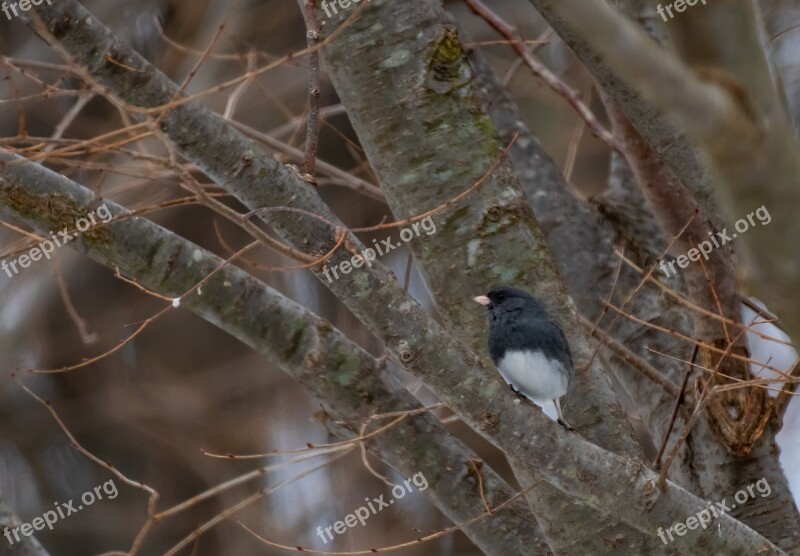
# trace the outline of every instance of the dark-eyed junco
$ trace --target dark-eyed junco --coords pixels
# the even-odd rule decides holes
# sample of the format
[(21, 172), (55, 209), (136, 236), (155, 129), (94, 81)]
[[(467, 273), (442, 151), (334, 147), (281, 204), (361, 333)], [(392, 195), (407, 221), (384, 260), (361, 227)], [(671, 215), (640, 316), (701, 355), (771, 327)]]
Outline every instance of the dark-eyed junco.
[(486, 306), (488, 311), (489, 329), (488, 343), (490, 355), (501, 375), (514, 392), (529, 399), (541, 408), (550, 418), (571, 429), (564, 419), (559, 400), (569, 391), (574, 382), (574, 370), (569, 346), (562, 330), (547, 314), (541, 304), (528, 293), (514, 287), (496, 287), (486, 295), (475, 297), (475, 301)]

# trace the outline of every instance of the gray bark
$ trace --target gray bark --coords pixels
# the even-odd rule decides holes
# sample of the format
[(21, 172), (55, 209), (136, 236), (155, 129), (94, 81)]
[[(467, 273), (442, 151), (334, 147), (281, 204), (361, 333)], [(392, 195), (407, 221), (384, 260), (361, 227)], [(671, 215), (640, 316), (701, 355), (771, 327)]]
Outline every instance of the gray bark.
[(763, 26), (761, 38), (761, 45), (768, 55), (773, 70), (773, 74), (783, 92), (783, 97), (795, 128), (795, 135), (800, 129), (800, 67), (796, 54), (800, 46), (800, 35), (796, 30), (800, 20), (800, 6), (791, 0), (759, 0), (756, 4), (760, 14)]
[[(357, 19), (337, 28), (349, 13), (327, 20), (327, 35), (336, 31), (336, 39), (323, 49), (324, 62), (395, 215), (405, 219), (446, 204), (478, 180), (483, 182), (466, 203), (457, 203), (436, 213), (437, 236), (411, 244), (422, 272), (444, 318), (459, 335), (467, 334), (471, 347), (485, 354), (485, 314), (471, 299), (499, 283), (515, 283), (528, 285), (559, 319), (570, 340), (578, 370), (586, 367), (594, 350), (576, 316), (573, 302), (567, 295), (543, 235), (533, 217), (510, 161), (503, 160), (492, 174), (483, 177), (503, 150), (453, 24), (436, 2), (414, 0), (406, 3), (376, 2)], [(537, 491), (533, 508), (552, 548), (557, 551), (591, 553), (616, 547), (643, 552), (648, 540), (624, 527), (620, 528), (612, 517), (588, 512), (554, 489)], [(597, 358), (588, 370), (579, 373), (578, 388), (566, 407), (567, 418), (588, 439), (606, 448), (637, 458), (641, 456), (630, 426)], [(515, 469), (522, 483), (531, 483), (534, 477), (525, 475), (523, 465)], [(459, 145), (442, 158), (441, 144)], [(391, 35), (386, 33), (383, 22), (394, 21)], [(374, 67), (381, 67), (380, 79), (376, 81)]]
[[(663, 140), (669, 135), (658, 118), (643, 118), (644, 101), (663, 113), (668, 120), (704, 151), (711, 168), (711, 176), (718, 184), (728, 222), (735, 222), (765, 203), (773, 216), (771, 233), (742, 233), (741, 240), (753, 261), (749, 277), (760, 297), (770, 306), (792, 306), (783, 317), (790, 336), (800, 335), (800, 293), (794, 285), (800, 269), (797, 259), (774, 254), (793, 252), (793, 238), (800, 236), (800, 221), (794, 217), (792, 207), (800, 206), (800, 192), (794, 185), (800, 178), (800, 159), (791, 129), (778, 115), (775, 98), (765, 102), (763, 92), (754, 98), (733, 78), (723, 72), (693, 72), (674, 54), (651, 40), (639, 29), (605, 2), (589, 3), (578, 0), (530, 0), (533, 4), (584, 62), (602, 86), (614, 99), (655, 151), (660, 155), (687, 187), (699, 197), (701, 206), (706, 208), (714, 202), (708, 187), (703, 186), (697, 158), (685, 149), (686, 141), (675, 144), (684, 156), (677, 157), (675, 148), (664, 148)], [(764, 75), (765, 61), (755, 55), (757, 74)], [(736, 1), (741, 10), (748, 9), (745, 2)], [(769, 87), (772, 81), (768, 79), (760, 87)], [(764, 183), (774, 184), (764, 189)]]
[[(652, 537), (656, 527), (690, 516), (702, 502), (670, 483), (665, 494), (657, 496), (647, 489), (643, 494), (634, 487), (646, 487), (653, 475), (634, 461), (610, 454), (574, 436), (567, 436), (533, 412), (521, 412), (498, 393), (506, 391), (490, 367), (477, 363), (405, 295), (385, 268), (377, 265), (351, 280), (338, 280), (331, 288), (413, 371), (426, 378), (435, 391), (472, 425), (507, 453), (517, 464), (539, 472), (555, 487), (599, 511), (614, 513), (620, 520)], [(251, 208), (293, 206), (313, 211), (338, 224), (310, 186), (230, 129), (223, 121), (197, 105), (187, 104), (170, 110), (164, 118), (166, 132), (181, 152)], [(96, 80), (132, 105), (152, 107), (170, 101), (176, 87), (128, 50), (71, 0), (64, 0), (56, 5), (37, 8), (47, 21), (56, 39)], [(273, 211), (265, 219), (292, 244), (316, 254), (324, 253), (333, 243), (334, 233), (324, 224)], [(688, 552), (705, 549), (733, 553), (747, 553), (761, 547), (764, 540), (734, 521), (726, 517), (720, 521), (723, 537), (691, 541), (679, 548)], [(566, 299), (550, 262), (535, 271), (544, 273), (559, 299)], [(528, 226), (528, 240), (533, 246), (542, 244), (530, 217), (522, 219)], [(138, 71), (129, 73), (104, 58), (108, 54)], [(349, 254), (336, 254), (329, 265), (349, 258)], [(498, 151), (484, 135), (482, 145)], [(627, 433), (611, 441), (625, 444)], [(386, 311), (375, 315), (374, 306), (386, 307)], [(536, 438), (520, 433), (537, 429)], [(568, 303), (558, 315), (570, 315)], [(479, 166), (467, 162), (467, 168), (474, 172)], [(484, 166), (490, 151), (481, 153)], [(349, 236), (356, 250), (361, 246)], [(601, 489), (596, 478), (603, 477)], [(442, 84), (433, 82), (434, 91)]]
[[(665, 47), (659, 48), (631, 29), (630, 25), (603, 5), (573, 6), (571, 2), (531, 1), (583, 62), (601, 86), (614, 100), (655, 152), (690, 191), (717, 228), (725, 224), (711, 193), (710, 179), (732, 184), (727, 174), (706, 171), (698, 150), (692, 146), (685, 132), (668, 123), (650, 103), (661, 108), (667, 116), (687, 105), (688, 97), (671, 104), (664, 96), (676, 94), (673, 87), (659, 87), (643, 66), (624, 62), (645, 52), (652, 54), (651, 67), (653, 72), (686, 72)], [(762, 508), (740, 508), (742, 518), (754, 526), (760, 525), (760, 531), (788, 550), (796, 548), (800, 540), (797, 512), (778, 462), (774, 436), (781, 424), (776, 419), (768, 423), (759, 441), (746, 458), (732, 457), (709, 430), (704, 420), (697, 425), (688, 440), (688, 445), (671, 476), (710, 499), (722, 497), (763, 476), (782, 486), (772, 492), (778, 496), (760, 500)], [(760, 188), (761, 201), (750, 200), (751, 207), (738, 213), (734, 219), (743, 216), (767, 200), (767, 208), (795, 206), (781, 190), (797, 182), (790, 169), (796, 160), (782, 130), (770, 138), (778, 143), (778, 148), (763, 147), (775, 158), (768, 169), (760, 148), (743, 155), (747, 160), (760, 159), (753, 165), (764, 175), (762, 183), (771, 183), (774, 187)], [(680, 382), (681, 366), (643, 349), (645, 345), (655, 350), (688, 359), (692, 350), (664, 339), (662, 334), (625, 321), (616, 336), (624, 345), (635, 346), (639, 355), (661, 369), (676, 382)], [(660, 439), (666, 427), (670, 404), (652, 383), (626, 372), (620, 381), (642, 412), (653, 438)], [(666, 310), (669, 303), (657, 294), (649, 301), (642, 299), (643, 312), (630, 311), (646, 321), (691, 335), (692, 328), (677, 306)], [(787, 264), (787, 254), (794, 251), (784, 240), (792, 235), (789, 231), (771, 229), (771, 235), (761, 234), (761, 241), (776, 242), (761, 246), (762, 258), (770, 254), (773, 264)], [(655, 16), (653, 6), (634, 1), (628, 3), (637, 21), (644, 21), (651, 32), (658, 33), (661, 27), (651, 21)], [(622, 44), (620, 37), (608, 38), (612, 30), (604, 25), (614, 20), (614, 28), (625, 28), (624, 38), (631, 41), (624, 49), (614, 50)], [(773, 273), (764, 284), (793, 275), (790, 271)], [(796, 217), (787, 213), (782, 216), (783, 226), (796, 226)], [(798, 311), (789, 309), (785, 314), (793, 319)], [(688, 115), (682, 114), (672, 121), (679, 123)], [(661, 43), (670, 43), (661, 35), (655, 35)], [(733, 195), (741, 202), (741, 188)], [(762, 517), (768, 513), (773, 521), (765, 522)], [(724, 172), (735, 172), (725, 164)], [(779, 303), (785, 307), (787, 297)], [(774, 124), (780, 130), (781, 122)]]
[[(332, 419), (350, 423), (350, 427), (331, 425), (339, 437), (352, 438), (360, 423), (372, 415), (420, 408), (420, 403), (387, 373), (381, 364), (325, 321), (234, 266), (228, 264), (202, 287), (202, 294), (190, 294), (180, 304), (270, 358), (281, 369), (310, 389), (320, 400)], [(117, 268), (140, 285), (172, 298), (183, 294), (222, 264), (223, 260), (192, 243), (140, 217), (122, 218), (106, 227), (84, 233), (70, 245), (112, 269)], [(458, 441), (430, 414), (413, 415), (368, 442), (381, 458), (406, 478), (421, 471), (431, 484), (427, 492), (432, 502), (455, 523), (465, 522), (485, 511), (471, 463), (480, 461), (477, 455)], [(94, 195), (82, 186), (16, 156), (0, 151), (0, 163), (16, 162), (0, 168), (0, 211), (43, 232), (56, 229), (90, 211)], [(529, 554), (532, 546), (544, 547), (537, 539), (535, 523), (524, 500), (518, 499), (509, 507), (463, 530), (487, 554)], [(484, 495), (493, 508), (512, 497), (516, 492), (487, 465), (482, 464), (482, 482)], [(106, 199), (105, 204), (118, 218), (128, 211)], [(39, 210), (44, 206), (60, 208), (60, 213)]]
[[(0, 492), (0, 556), (49, 556), (50, 553), (39, 543), (35, 536), (26, 537), (19, 531), (17, 532), (22, 541), (17, 542), (11, 530), (19, 527), (22, 522), (12, 509), (7, 506)], [(12, 545), (4, 535), (7, 530), (11, 533)]]

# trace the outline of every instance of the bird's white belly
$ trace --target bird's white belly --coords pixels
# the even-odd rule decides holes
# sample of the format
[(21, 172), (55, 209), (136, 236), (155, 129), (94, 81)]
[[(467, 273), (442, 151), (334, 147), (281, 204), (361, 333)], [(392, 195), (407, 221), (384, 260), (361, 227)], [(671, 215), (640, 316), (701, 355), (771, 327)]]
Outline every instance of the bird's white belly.
[(541, 351), (521, 350), (508, 350), (498, 364), (499, 371), (504, 380), (531, 400), (539, 403), (560, 398), (566, 393), (568, 384), (568, 376), (563, 364), (553, 359), (547, 358)]

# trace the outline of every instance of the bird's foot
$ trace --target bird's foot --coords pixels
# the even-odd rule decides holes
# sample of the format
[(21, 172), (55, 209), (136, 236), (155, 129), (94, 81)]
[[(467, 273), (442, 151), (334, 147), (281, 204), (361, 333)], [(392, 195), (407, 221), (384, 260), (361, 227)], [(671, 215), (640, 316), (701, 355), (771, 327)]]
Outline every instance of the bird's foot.
[(575, 430), (572, 426), (567, 423), (564, 419), (560, 418), (557, 420), (558, 424), (562, 425), (567, 431), (574, 432)]
[(513, 386), (514, 385), (509, 384), (511, 390), (518, 398), (522, 400), (527, 399), (527, 397), (520, 391)]

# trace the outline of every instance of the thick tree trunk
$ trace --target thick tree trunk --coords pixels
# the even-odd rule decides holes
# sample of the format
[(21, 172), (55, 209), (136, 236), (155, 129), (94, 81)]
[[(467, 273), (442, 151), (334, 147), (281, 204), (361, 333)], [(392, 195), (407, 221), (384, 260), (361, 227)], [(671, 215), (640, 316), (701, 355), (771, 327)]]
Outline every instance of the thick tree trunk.
[[(430, 210), (437, 234), (419, 237), (411, 245), (445, 325), (436, 321), (406, 293), (389, 269), (378, 261), (346, 280), (326, 280), (321, 264), (311, 269), (407, 369), (419, 377), (472, 428), (506, 454), (522, 487), (535, 486), (523, 499), (465, 529), (485, 554), (588, 553), (781, 554), (800, 545), (798, 515), (779, 465), (774, 440), (778, 424), (772, 420), (746, 453), (731, 454), (704, 419), (694, 427), (661, 492), (611, 384), (610, 371), (638, 407), (655, 441), (664, 434), (683, 366), (658, 356), (657, 351), (689, 359), (690, 345), (621, 316), (612, 331), (614, 337), (672, 381), (665, 387), (635, 373), (615, 354), (604, 366), (576, 311), (596, 320), (605, 309), (601, 298), (620, 304), (641, 278), (626, 267), (617, 275), (614, 248), (621, 243), (640, 266), (653, 262), (689, 208), (659, 214), (660, 232), (649, 239), (640, 237), (657, 226), (643, 199), (660, 203), (666, 177), (706, 214), (710, 227), (724, 225), (710, 183), (726, 183), (740, 207), (751, 201), (754, 183), (771, 175), (796, 185), (798, 159), (786, 127), (780, 124), (770, 83), (749, 92), (773, 133), (765, 141), (749, 107), (727, 85), (695, 75), (666, 47), (658, 46), (607, 5), (564, 0), (532, 0), (621, 110), (620, 124), (627, 143), (634, 172), (650, 189), (625, 206), (612, 193), (635, 189), (633, 176), (617, 158), (611, 194), (593, 206), (575, 199), (479, 53), (468, 53), (451, 18), (433, 0), (372, 0), (325, 22), (322, 55), (395, 217), (420, 220)], [(321, 199), (315, 188), (205, 107), (182, 98), (178, 87), (114, 36), (74, 0), (61, 0), (33, 8), (31, 25), (105, 93), (120, 100), (143, 121), (158, 122), (174, 149), (261, 218), (303, 261), (321, 257), (343, 240), (326, 262), (334, 267), (365, 248)], [(317, 316), (228, 264), (181, 303), (270, 358), (316, 394), (330, 414), (354, 423), (373, 414), (420, 408), (414, 397), (389, 378), (379, 362)], [(523, 284), (543, 299), (568, 334), (578, 372), (578, 392), (567, 402), (567, 416), (579, 433), (567, 433), (528, 404), (518, 404), (485, 356), (485, 314), (470, 299), (497, 283)], [(486, 465), (478, 482), (471, 462), (477, 458), (428, 413), (408, 417), (370, 444), (372, 450), (405, 476), (423, 470), (434, 502), (452, 521), (463, 522), (484, 511), (484, 498), (493, 507), (512, 497), (512, 489)], [(222, 265), (222, 260), (142, 218), (124, 218), (84, 235), (73, 246), (162, 295), (179, 296)], [(18, 156), (0, 152), (0, 213), (45, 232), (86, 211), (94, 197), (82, 186)], [(655, 532), (696, 513), (709, 500), (720, 500), (763, 477), (771, 484), (772, 496), (754, 499), (713, 523), (719, 534), (689, 536), (665, 548)], [(648, 284), (625, 307), (635, 317), (691, 336), (692, 324), (684, 305)], [(795, 264), (773, 261), (754, 282), (761, 287), (776, 279), (776, 299), (798, 300), (787, 285)], [(724, 287), (726, 313), (731, 319), (739, 304), (730, 264), (714, 275)], [(790, 203), (774, 208), (775, 225), (788, 232), (797, 227)], [(674, 289), (710, 299), (702, 284), (684, 288), (676, 279)], [(696, 319), (702, 340), (713, 341), (715, 332)], [(356, 429), (332, 424), (334, 433), (351, 437)], [(665, 56), (664, 67), (653, 71), (652, 59)], [(800, 322), (790, 315), (786, 324), (797, 333)], [(681, 415), (671, 436), (675, 439), (686, 418)], [(117, 216), (125, 209), (108, 201)], [(667, 85), (685, 77), (676, 91)], [(731, 170), (722, 163), (740, 157)]]

